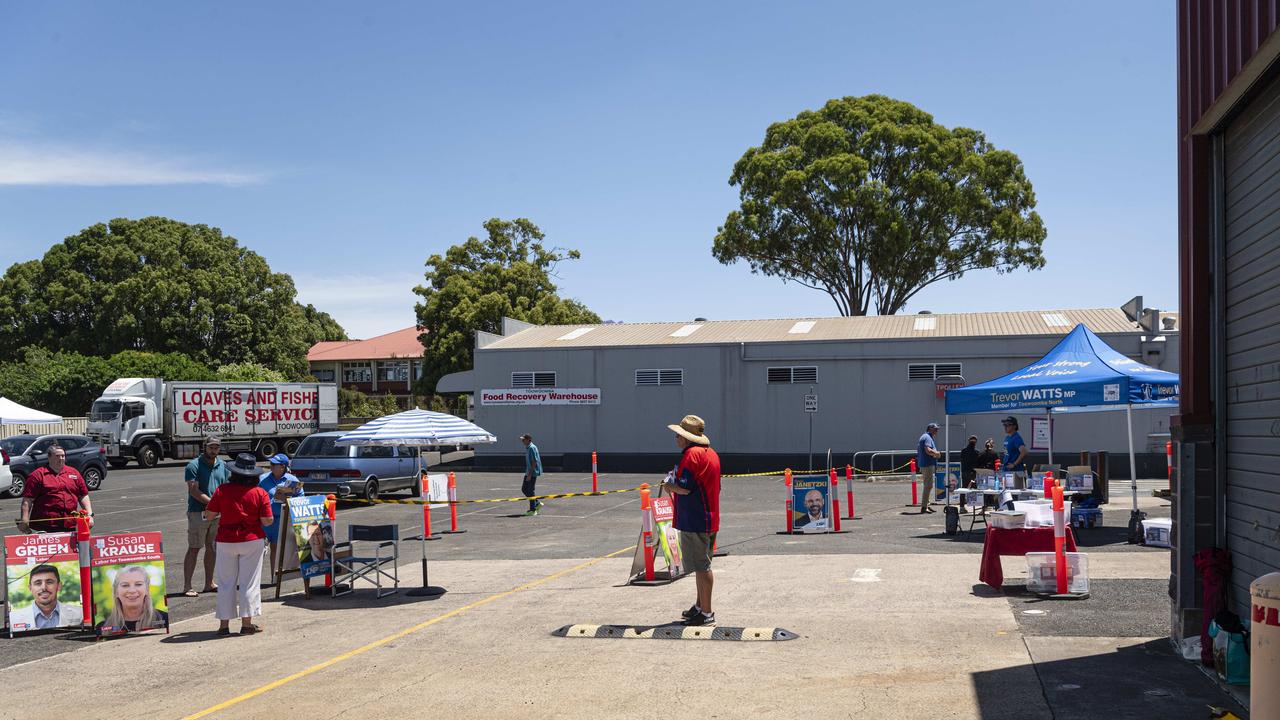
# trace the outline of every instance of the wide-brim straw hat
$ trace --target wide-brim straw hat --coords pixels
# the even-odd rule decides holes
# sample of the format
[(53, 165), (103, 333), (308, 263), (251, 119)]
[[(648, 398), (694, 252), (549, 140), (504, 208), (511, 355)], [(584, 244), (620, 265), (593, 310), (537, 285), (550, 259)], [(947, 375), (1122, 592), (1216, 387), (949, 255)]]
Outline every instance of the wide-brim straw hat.
[(691, 442), (699, 445), (708, 446), (712, 443), (705, 433), (705, 422), (699, 417), (695, 415), (688, 415), (683, 418), (679, 424), (672, 424), (667, 426), (670, 430)]

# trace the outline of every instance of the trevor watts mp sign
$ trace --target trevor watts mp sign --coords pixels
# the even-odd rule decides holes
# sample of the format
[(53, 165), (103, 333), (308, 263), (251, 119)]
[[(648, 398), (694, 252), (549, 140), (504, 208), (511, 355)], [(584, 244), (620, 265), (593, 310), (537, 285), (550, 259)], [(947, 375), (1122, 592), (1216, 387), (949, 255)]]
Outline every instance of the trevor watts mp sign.
[(481, 405), (490, 406), (517, 405), (597, 405), (601, 404), (601, 390), (597, 388), (541, 388), (537, 389), (489, 389), (481, 390)]

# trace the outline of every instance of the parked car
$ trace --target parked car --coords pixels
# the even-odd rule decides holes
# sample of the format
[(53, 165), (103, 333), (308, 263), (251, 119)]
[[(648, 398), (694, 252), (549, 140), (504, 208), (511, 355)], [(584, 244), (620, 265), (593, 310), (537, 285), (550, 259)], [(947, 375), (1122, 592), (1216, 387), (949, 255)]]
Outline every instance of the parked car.
[(348, 447), (334, 444), (345, 432), (321, 432), (306, 437), (291, 461), (290, 470), (303, 482), (307, 494), (359, 495), (367, 499), (375, 499), (382, 493), (407, 489), (412, 493), (417, 491), (417, 465), (416, 448), (408, 446), (378, 446)]
[(0, 448), (0, 495), (7, 495), (9, 490), (12, 485), (12, 473), (9, 466), (10, 460), (9, 454), (2, 448)]
[(8, 490), (10, 497), (21, 497), (27, 476), (36, 469), (48, 466), (48, 447), (55, 443), (61, 445), (66, 453), (67, 464), (81, 473), (90, 492), (100, 488), (107, 474), (107, 462), (104, 448), (87, 437), (79, 435), (39, 435), (23, 434), (0, 440), (0, 448), (9, 458), (8, 467), (12, 475), (12, 483)]

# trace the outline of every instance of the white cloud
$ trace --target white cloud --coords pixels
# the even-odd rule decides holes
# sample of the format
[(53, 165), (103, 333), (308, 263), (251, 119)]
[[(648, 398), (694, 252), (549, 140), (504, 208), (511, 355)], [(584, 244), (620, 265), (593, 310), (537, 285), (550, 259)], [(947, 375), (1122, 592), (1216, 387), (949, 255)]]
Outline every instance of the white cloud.
[(329, 313), (347, 332), (350, 337), (365, 339), (405, 328), (415, 323), (414, 305), (420, 298), (412, 292), (412, 288), (423, 280), (421, 273), (390, 272), (385, 274), (345, 273), (316, 274), (311, 272), (290, 272), (298, 292), (297, 301), (303, 304), (312, 304), (319, 310)]
[(260, 183), (265, 178), (257, 173), (235, 172), (203, 167), (187, 158), (152, 156), (135, 152), (107, 151), (62, 145), (17, 143), (0, 140), (0, 185), (21, 186), (119, 186), (205, 184), (235, 186)]

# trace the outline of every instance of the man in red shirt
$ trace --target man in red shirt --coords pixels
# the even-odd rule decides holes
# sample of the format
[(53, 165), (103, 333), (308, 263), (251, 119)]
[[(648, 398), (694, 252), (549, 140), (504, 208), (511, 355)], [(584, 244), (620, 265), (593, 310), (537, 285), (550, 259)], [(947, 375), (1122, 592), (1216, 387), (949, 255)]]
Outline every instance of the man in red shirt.
[(719, 521), (719, 499), (721, 475), (721, 464), (718, 455), (710, 446), (710, 441), (705, 432), (705, 422), (698, 416), (688, 415), (677, 425), (668, 426), (676, 435), (676, 443), (682, 454), (680, 462), (663, 487), (675, 496), (674, 527), (680, 531), (681, 556), (686, 566), (694, 571), (697, 597), (694, 606), (682, 614), (686, 625), (698, 626), (716, 624), (711, 602), (713, 583), (711, 563)]
[(81, 509), (89, 514), (89, 526), (93, 526), (92, 509), (87, 486), (81, 474), (65, 464), (66, 450), (55, 443), (48, 447), (49, 459), (48, 467), (38, 468), (27, 477), (20, 509), (19, 529), (25, 532), (62, 532), (75, 530), (75, 520), (70, 518), (72, 512)]

